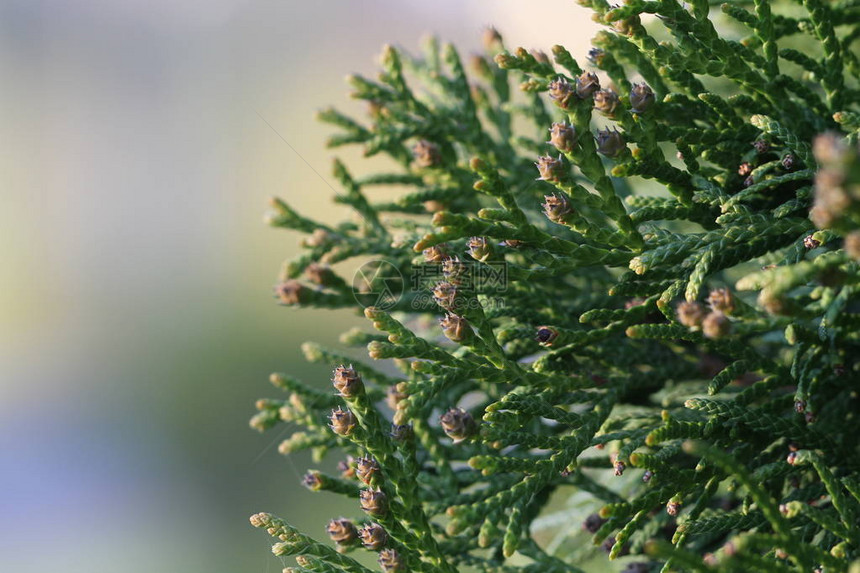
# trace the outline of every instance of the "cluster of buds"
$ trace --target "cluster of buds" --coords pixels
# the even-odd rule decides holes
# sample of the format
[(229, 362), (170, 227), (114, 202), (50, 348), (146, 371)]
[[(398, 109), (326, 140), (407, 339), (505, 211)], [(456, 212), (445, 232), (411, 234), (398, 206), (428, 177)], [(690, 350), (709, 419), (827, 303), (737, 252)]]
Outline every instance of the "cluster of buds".
[(712, 339), (722, 338), (731, 332), (732, 324), (727, 316), (733, 313), (737, 307), (734, 296), (727, 288), (714, 289), (709, 295), (708, 302), (712, 312), (708, 313), (703, 305), (694, 301), (686, 301), (679, 303), (676, 309), (676, 316), (681, 324), (693, 330), (701, 330), (705, 337)]
[(697, 302), (684, 301), (678, 304), (676, 308), (676, 315), (679, 321), (682, 325), (692, 329), (700, 328), (704, 319), (707, 314), (703, 305)]
[(708, 304), (713, 312), (721, 312), (730, 316), (735, 311), (736, 307), (735, 298), (732, 292), (726, 288), (719, 288), (711, 291), (707, 300)]

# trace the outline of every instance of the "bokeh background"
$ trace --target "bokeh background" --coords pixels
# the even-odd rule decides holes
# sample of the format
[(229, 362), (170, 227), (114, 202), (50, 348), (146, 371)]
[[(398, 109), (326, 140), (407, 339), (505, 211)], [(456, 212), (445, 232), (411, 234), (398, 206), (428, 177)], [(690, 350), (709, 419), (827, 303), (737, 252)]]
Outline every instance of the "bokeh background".
[[(258, 435), (246, 425), (258, 397), (278, 395), (266, 380), (271, 371), (288, 371), (321, 385), (328, 384), (328, 368), (304, 363), (298, 347), (303, 340), (336, 343), (338, 333), (361, 320), (348, 313), (292, 310), (276, 306), (270, 292), (282, 261), (296, 254), (297, 234), (268, 228), (261, 222), (268, 195), (279, 195), (313, 218), (342, 217), (331, 205), (330, 152), (323, 148), (329, 129), (313, 122), (314, 111), (330, 104), (360, 113), (342, 79), (351, 72), (373, 75), (381, 46), (387, 42), (415, 51), (423, 34), (434, 33), (459, 45), (464, 55), (479, 50), (481, 31), (491, 23), (504, 33), (508, 45), (546, 49), (560, 42), (581, 58), (595, 29), (588, 12), (569, 0), (304, 1), (290, 0), (4, 0), (0, 5), (0, 471), (0, 570), (7, 572), (275, 572), (284, 565), (269, 553), (269, 538), (249, 525), (246, 517), (259, 510), (273, 511), (316, 535), (337, 509), (324, 494), (311, 494), (297, 483), (310, 462), (306, 457), (283, 458), (275, 449), (283, 434)], [(344, 153), (357, 174), (364, 170), (357, 153)]]

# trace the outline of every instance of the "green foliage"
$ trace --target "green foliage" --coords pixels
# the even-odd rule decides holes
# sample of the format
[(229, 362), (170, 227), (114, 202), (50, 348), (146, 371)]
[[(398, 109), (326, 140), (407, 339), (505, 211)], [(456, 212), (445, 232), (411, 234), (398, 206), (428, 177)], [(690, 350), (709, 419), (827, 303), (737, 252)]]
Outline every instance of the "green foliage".
[[(382, 571), (578, 571), (603, 548), (633, 571), (858, 571), (860, 564), (860, 176), (857, 40), (860, 36), (860, 3), (852, 0), (787, 4), (759, 1), (724, 4), (720, 15), (707, 0), (630, 0), (619, 7), (583, 0), (608, 27), (597, 35), (585, 66), (559, 45), (552, 54), (507, 49), (492, 29), (485, 38), (487, 54), (471, 57), (467, 71), (455, 48), (430, 40), (417, 58), (387, 46), (379, 79), (352, 77), (353, 96), (371, 104), (370, 123), (364, 124), (329, 109), (319, 117), (340, 129), (330, 146), (362, 145), (366, 156), (386, 155), (393, 171), (356, 178), (338, 161), (333, 172), (345, 192), (335, 200), (355, 210), (355, 221), (316, 223), (273, 199), (270, 224), (304, 233), (306, 254), (287, 265), (275, 295), (288, 307), (361, 308), (366, 299), (341, 275), (351, 261), (383, 260), (406, 278), (429, 269), (439, 279), (362, 310), (375, 330), (346, 332), (343, 344), (365, 347), (378, 367), (314, 345), (304, 346), (308, 359), (334, 365), (334, 393), (322, 392), (284, 374), (271, 379), (288, 397), (261, 401), (251, 426), (263, 431), (286, 422), (300, 427), (279, 448), (285, 454), (310, 448), (318, 459), (332, 450), (346, 456), (339, 477), (314, 470), (304, 478), (308, 488), (344, 495), (356, 519), (331, 521), (328, 531), (337, 548), (315, 541), (267, 513), (251, 519), (277, 538), (275, 554), (299, 556), (291, 571), (367, 571), (365, 552), (377, 552)], [(372, 199), (380, 185), (400, 190), (392, 202)], [(495, 276), (503, 269), (504, 284), (468, 283), (467, 278)], [(366, 280), (370, 292), (390, 286), (380, 277)]]

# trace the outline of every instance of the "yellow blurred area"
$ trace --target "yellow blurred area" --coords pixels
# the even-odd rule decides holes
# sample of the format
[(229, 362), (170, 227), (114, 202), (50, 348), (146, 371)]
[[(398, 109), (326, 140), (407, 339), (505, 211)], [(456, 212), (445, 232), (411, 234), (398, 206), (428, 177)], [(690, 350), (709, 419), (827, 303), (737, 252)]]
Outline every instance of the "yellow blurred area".
[[(321, 538), (328, 518), (356, 509), (299, 486), (300, 475), (312, 464), (307, 457), (282, 458), (275, 447), (286, 432), (260, 436), (246, 425), (258, 397), (278, 395), (266, 382), (271, 371), (288, 371), (323, 386), (328, 384), (329, 365), (306, 365), (297, 346), (306, 339), (336, 345), (339, 332), (364, 321), (348, 312), (298, 311), (278, 307), (270, 295), (282, 261), (297, 254), (297, 233), (268, 229), (262, 222), (267, 196), (280, 195), (309, 217), (341, 219), (349, 214), (332, 204), (331, 152), (323, 147), (330, 130), (314, 121), (314, 111), (330, 105), (358, 113), (363, 108), (348, 99), (343, 77), (352, 72), (374, 75), (376, 58), (385, 42), (416, 51), (421, 35), (433, 32), (461, 47), (464, 54), (479, 50), (481, 29), (493, 23), (510, 45), (545, 49), (560, 42), (582, 60), (594, 31), (588, 12), (569, 1), (316, 2), (231, 0), (66, 0), (9, 0), (0, 5), (0, 174), (0, 472), (0, 570), (21, 573), (60, 569), (68, 573), (107, 571), (268, 572), (284, 566), (268, 552), (269, 539), (247, 523), (255, 511), (271, 510)], [(341, 153), (356, 174), (370, 169), (354, 150)]]

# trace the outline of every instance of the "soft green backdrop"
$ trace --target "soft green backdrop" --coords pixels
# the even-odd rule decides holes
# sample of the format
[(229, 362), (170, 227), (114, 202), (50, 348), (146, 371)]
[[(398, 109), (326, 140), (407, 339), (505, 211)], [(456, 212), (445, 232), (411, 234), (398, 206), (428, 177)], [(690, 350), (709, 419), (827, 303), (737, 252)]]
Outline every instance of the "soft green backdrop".
[[(295, 254), (296, 234), (268, 229), (261, 223), (267, 197), (277, 193), (313, 217), (344, 216), (330, 207), (328, 131), (313, 122), (314, 111), (330, 103), (354, 110), (342, 78), (352, 70), (372, 75), (383, 42), (415, 49), (422, 34), (433, 31), (461, 46), (465, 55), (478, 49), (481, 30), (491, 22), (504, 32), (509, 44), (545, 48), (560, 42), (582, 58), (593, 29), (588, 13), (568, 0), (399, 1), (85, 0), (7, 0), (0, 4), (0, 379), (0, 570), (7, 572), (275, 572), (283, 565), (268, 552), (268, 538), (248, 525), (247, 516), (262, 509), (275, 512), (322, 536), (322, 525), (339, 510), (297, 484), (308, 458), (285, 459), (276, 452), (277, 435), (257, 435), (246, 426), (256, 398), (276, 394), (266, 381), (271, 370), (286, 370), (327, 385), (328, 368), (304, 364), (297, 347), (302, 340), (333, 341), (344, 326), (360, 320), (346, 313), (293, 311), (275, 306), (270, 290), (282, 260)], [(362, 168), (356, 153), (346, 154), (359, 174)]]

